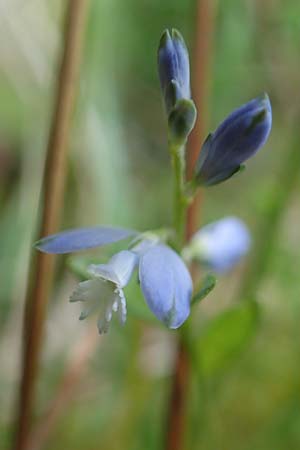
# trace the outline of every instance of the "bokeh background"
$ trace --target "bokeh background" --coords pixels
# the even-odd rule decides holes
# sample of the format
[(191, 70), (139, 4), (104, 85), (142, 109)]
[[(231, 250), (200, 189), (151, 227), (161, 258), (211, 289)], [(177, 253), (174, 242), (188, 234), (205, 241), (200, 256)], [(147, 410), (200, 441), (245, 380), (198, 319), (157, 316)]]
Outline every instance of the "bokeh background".
[[(216, 2), (214, 30), (207, 93), (206, 132), (211, 131), (234, 108), (265, 91), (269, 94), (273, 108), (273, 131), (265, 147), (248, 163), (246, 171), (221, 186), (206, 190), (200, 210), (199, 225), (229, 215), (237, 215), (247, 223), (253, 235), (253, 249), (246, 261), (228, 275), (220, 277), (216, 288), (192, 313), (195, 362), (187, 394), (188, 402), (186, 450), (298, 450), (300, 446), (300, 275), (300, 207), (299, 203), (300, 145), (300, 88), (300, 4), (298, 0), (224, 0)], [(194, 55), (197, 0), (91, 0), (85, 42), (80, 84), (70, 146), (67, 182), (61, 228), (100, 224), (122, 225), (144, 230), (158, 228), (172, 222), (172, 180), (170, 162), (166, 147), (166, 126), (157, 76), (156, 53), (160, 34), (167, 27), (176, 27), (182, 32), (193, 55), (191, 62), (192, 70), (199, 55)], [(68, 303), (68, 297), (77, 280), (69, 267), (81, 263), (60, 256), (48, 313), (36, 407), (37, 424), (47, 429), (45, 438), (39, 437), (42, 449), (162, 450), (167, 405), (174, 352), (174, 334), (146, 316), (143, 300), (134, 285), (128, 287), (128, 321), (124, 329), (114, 324), (108, 335), (96, 339), (90, 335), (95, 320), (78, 322), (79, 309)], [(12, 435), (14, 408), (20, 371), (22, 316), (28, 268), (36, 222), (44, 159), (52, 109), (54, 86), (61, 45), (65, 1), (0, 0), (0, 385), (0, 450), (8, 448)], [(67, 368), (86, 353), (90, 356), (62, 385)], [(248, 312), (238, 307), (248, 297), (257, 301), (259, 310)], [(107, 258), (109, 250), (92, 252), (94, 257)], [(58, 395), (51, 421), (46, 413)]]

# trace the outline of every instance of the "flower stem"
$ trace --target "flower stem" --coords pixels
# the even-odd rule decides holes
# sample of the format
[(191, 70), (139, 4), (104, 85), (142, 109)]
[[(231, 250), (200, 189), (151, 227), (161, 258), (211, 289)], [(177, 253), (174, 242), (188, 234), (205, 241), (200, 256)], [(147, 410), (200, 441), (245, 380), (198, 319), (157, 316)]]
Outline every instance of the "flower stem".
[(184, 145), (178, 146), (169, 144), (170, 153), (171, 153), (174, 172), (174, 217), (173, 219), (174, 223), (174, 227), (176, 234), (176, 243), (178, 247), (178, 250), (181, 250), (184, 242), (185, 227), (186, 219), (186, 212), (188, 204), (185, 193), (185, 149)]
[[(187, 158), (187, 176), (191, 178), (200, 147), (204, 137), (204, 131), (205, 125), (203, 119), (207, 113), (207, 102), (210, 62), (212, 54), (212, 42), (215, 19), (216, 5), (215, 0), (197, 0), (196, 30), (194, 54), (196, 63), (193, 79), (195, 83), (193, 91), (193, 97), (198, 113), (199, 118), (190, 139)], [(188, 392), (190, 368), (190, 360), (184, 337), (185, 329), (178, 334), (177, 350), (168, 409), (165, 450), (180, 450), (183, 446), (185, 429), (186, 403)], [(174, 168), (176, 185), (174, 189), (175, 204), (174, 219), (174, 226), (178, 240), (178, 247), (181, 248), (185, 239), (189, 239), (196, 230), (199, 218), (199, 197), (189, 206), (183, 182), (185, 178), (185, 170), (184, 149), (181, 154), (173, 157)]]
[[(46, 157), (43, 191), (41, 205), (41, 224), (38, 237), (56, 232), (58, 227), (60, 215), (62, 209), (64, 188), (66, 173), (66, 160), (72, 113), (74, 104), (77, 81), (79, 73), (81, 49), (87, 5), (87, 0), (69, 0), (66, 15), (66, 23), (63, 54), (58, 78), (56, 98)], [(24, 320), (21, 381), (17, 408), (16, 431), (12, 447), (15, 450), (27, 450), (34, 402), (34, 395), (47, 305), (54, 269), (54, 258), (50, 255), (39, 253), (33, 262), (32, 281), (29, 285), (26, 298)]]

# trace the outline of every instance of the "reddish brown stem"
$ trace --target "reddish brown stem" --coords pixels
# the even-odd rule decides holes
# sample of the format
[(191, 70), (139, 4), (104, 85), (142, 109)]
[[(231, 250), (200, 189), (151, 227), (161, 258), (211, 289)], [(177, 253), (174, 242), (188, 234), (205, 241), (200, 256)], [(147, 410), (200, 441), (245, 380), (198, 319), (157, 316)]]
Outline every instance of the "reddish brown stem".
[[(194, 63), (192, 81), (192, 87), (193, 99), (197, 108), (198, 119), (189, 140), (187, 159), (187, 173), (188, 179), (192, 177), (193, 172), (205, 134), (208, 116), (208, 99), (210, 88), (210, 70), (211, 66), (213, 38), (215, 22), (216, 8), (216, 0), (199, 0), (197, 10), (194, 51)], [(200, 204), (201, 198), (199, 193), (195, 200), (188, 210), (186, 232), (186, 238), (188, 241), (197, 228), (199, 222)]]
[[(81, 45), (87, 6), (87, 0), (70, 0), (67, 8), (64, 46), (60, 70), (58, 78), (56, 99), (47, 149), (43, 188), (43, 194), (41, 204), (41, 215), (42, 221), (38, 235), (43, 236), (53, 233), (57, 230), (63, 202), (63, 196), (66, 173), (66, 160), (72, 113), (80, 64)], [(46, 312), (50, 288), (53, 276), (54, 257), (40, 253), (35, 257), (33, 277), (28, 289), (25, 308), (21, 382), (20, 387), (15, 438), (13, 444), (14, 450), (24, 450), (28, 448), (28, 439), (32, 417), (36, 379)]]
[(182, 440), (184, 435), (185, 425), (185, 399), (188, 386), (189, 362), (188, 356), (183, 342), (179, 340), (174, 371), (172, 389), (169, 406), (169, 414), (167, 426), (166, 450), (175, 450), (182, 448)]
[[(193, 70), (192, 84), (193, 90), (193, 99), (196, 105), (198, 113), (198, 120), (189, 141), (187, 157), (187, 175), (189, 179), (192, 175), (193, 171), (204, 137), (207, 115), (207, 105), (210, 77), (209, 77), (211, 58), (216, 9), (216, 5), (214, 0), (199, 0), (197, 7), (196, 30), (193, 60), (195, 64)], [(189, 356), (181, 334), (179, 339), (172, 383), (167, 426), (166, 439), (166, 450), (180, 450), (183, 446), (185, 429), (186, 401), (188, 392), (189, 374), (190, 367), (189, 360)], [(200, 198), (198, 196), (188, 210), (186, 228), (186, 240), (188, 240), (197, 229), (199, 218)]]

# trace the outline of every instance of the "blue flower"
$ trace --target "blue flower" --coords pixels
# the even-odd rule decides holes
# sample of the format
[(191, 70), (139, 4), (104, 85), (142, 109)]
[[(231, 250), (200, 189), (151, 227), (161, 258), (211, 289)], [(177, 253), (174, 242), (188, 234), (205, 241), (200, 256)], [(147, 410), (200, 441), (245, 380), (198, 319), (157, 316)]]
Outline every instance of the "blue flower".
[(201, 149), (195, 170), (195, 177), (198, 184), (208, 186), (217, 184), (227, 179), (240, 170), (242, 164), (256, 153), (260, 147), (264, 145), (270, 133), (272, 122), (272, 114), (271, 105), (268, 96), (265, 94), (254, 99), (232, 112), (219, 126), (216, 131), (208, 136)]
[(158, 68), (161, 87), (165, 101), (166, 109), (169, 114), (179, 99), (189, 99), (191, 94), (190, 91), (190, 72), (188, 51), (183, 38), (177, 29), (172, 29), (171, 33), (167, 30), (165, 30), (161, 38), (158, 51)]
[(190, 305), (193, 287), (191, 277), (187, 268), (179, 255), (170, 248), (162, 244), (157, 244), (141, 255), (139, 265), (139, 276), (142, 292), (150, 309), (156, 317), (170, 328), (179, 328), (190, 314)]
[(226, 272), (233, 268), (249, 250), (251, 242), (250, 234), (245, 224), (237, 218), (233, 217), (227, 217), (205, 226), (195, 233), (187, 247), (183, 251), (183, 256), (186, 260), (190, 260), (194, 259), (200, 261), (211, 269), (217, 272), (222, 273)]
[(85, 308), (78, 319), (83, 320), (94, 311), (98, 311), (98, 329), (100, 334), (107, 332), (112, 316), (113, 312), (118, 313), (118, 317), (121, 324), (124, 324), (126, 320), (126, 301), (123, 289), (128, 283), (137, 264), (138, 260), (138, 256), (133, 252), (124, 250), (114, 255), (107, 264), (91, 265), (88, 268), (88, 272), (91, 276), (90, 280), (80, 282), (70, 298), (71, 302), (81, 301), (85, 304)]

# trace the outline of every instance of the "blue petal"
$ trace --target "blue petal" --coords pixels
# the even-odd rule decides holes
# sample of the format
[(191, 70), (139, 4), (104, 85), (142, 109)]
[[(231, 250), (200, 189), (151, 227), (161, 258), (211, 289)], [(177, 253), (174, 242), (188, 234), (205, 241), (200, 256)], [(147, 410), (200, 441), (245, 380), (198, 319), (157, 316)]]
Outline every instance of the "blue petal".
[(178, 80), (178, 69), (177, 56), (174, 47), (172, 39), (168, 30), (165, 30), (160, 40), (158, 52), (158, 68), (160, 81), (162, 90), (165, 91), (169, 83), (173, 80)]
[(116, 242), (138, 233), (135, 231), (121, 228), (107, 227), (91, 227), (87, 228), (82, 228), (63, 231), (63, 232), (45, 237), (35, 243), (35, 247), (42, 252), (49, 253), (62, 254), (102, 246)]
[(138, 255), (132, 251), (124, 250), (114, 254), (107, 264), (92, 265), (88, 267), (88, 271), (96, 277), (99, 277), (111, 281), (117, 285), (122, 288), (127, 285), (138, 262)]
[(191, 277), (187, 268), (178, 254), (168, 247), (164, 245), (157, 245), (152, 248), (141, 256), (139, 267), (139, 277), (143, 294), (150, 309), (158, 319), (165, 323), (169, 328), (178, 328), (186, 320), (190, 313), (190, 305), (192, 293), (192, 282)]
[(174, 48), (177, 56), (178, 72), (178, 77), (180, 84), (182, 88), (182, 93), (184, 98), (190, 98), (190, 75), (189, 60), (189, 56), (187, 48), (184, 40), (180, 32), (176, 29), (172, 29), (172, 36)]
[(223, 134), (228, 128), (233, 123), (238, 119), (243, 116), (248, 116), (246, 115), (255, 111), (261, 109), (263, 105), (267, 108), (271, 114), (271, 105), (267, 94), (262, 95), (256, 98), (251, 100), (245, 104), (236, 109), (231, 113), (227, 117), (218, 127), (217, 130), (218, 135)]

